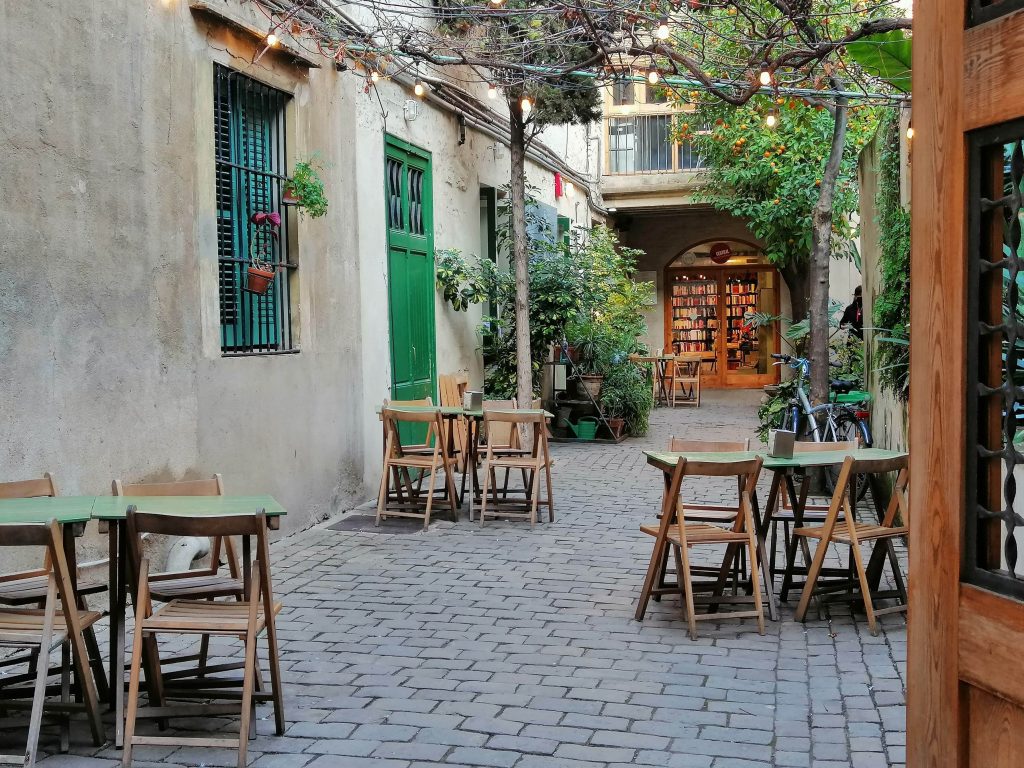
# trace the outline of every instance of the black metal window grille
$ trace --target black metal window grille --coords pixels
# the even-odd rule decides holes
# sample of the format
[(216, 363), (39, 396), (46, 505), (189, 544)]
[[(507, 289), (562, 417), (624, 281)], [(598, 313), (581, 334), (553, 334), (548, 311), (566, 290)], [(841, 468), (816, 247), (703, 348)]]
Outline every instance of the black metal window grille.
[[(296, 267), (288, 257), (288, 219), (282, 208), (283, 185), (286, 180), (286, 156), (285, 107), (289, 98), (287, 94), (220, 65), (214, 65), (214, 109), (217, 233), (221, 342), (222, 352), (227, 355), (293, 352), (289, 271)], [(247, 273), (254, 252), (272, 268), (276, 275), (268, 291), (262, 295), (247, 290)], [(257, 212), (278, 213), (282, 220), (275, 239), (268, 228), (253, 226), (250, 218)]]
[(976, 26), (1024, 8), (1024, 0), (969, 0), (968, 13), (968, 26)]
[(1018, 542), (1024, 535), (1024, 494), (1018, 502), (1016, 468), (1024, 464), (1024, 444), (1017, 441), (1018, 432), (1024, 427), (1024, 242), (1021, 219), (1024, 214), (1024, 120), (972, 133), (969, 139), (969, 197), (968, 340), (966, 418), (967, 425), (965, 531), (962, 580), (1007, 595), (1024, 599), (1024, 561), (1019, 557)]

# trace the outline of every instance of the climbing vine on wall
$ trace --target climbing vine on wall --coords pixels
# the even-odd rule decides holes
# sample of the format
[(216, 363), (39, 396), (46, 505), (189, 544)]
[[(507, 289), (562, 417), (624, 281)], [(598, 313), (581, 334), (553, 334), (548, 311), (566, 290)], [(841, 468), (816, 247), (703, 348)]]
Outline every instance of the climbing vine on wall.
[(890, 110), (878, 128), (882, 139), (879, 164), (879, 189), (876, 200), (878, 225), (880, 234), (880, 290), (874, 301), (873, 320), (877, 330), (875, 336), (877, 347), (875, 368), (884, 387), (905, 403), (909, 395), (910, 255), (910, 214), (901, 203), (900, 186), (901, 157), (900, 152), (900, 120), (898, 110)]

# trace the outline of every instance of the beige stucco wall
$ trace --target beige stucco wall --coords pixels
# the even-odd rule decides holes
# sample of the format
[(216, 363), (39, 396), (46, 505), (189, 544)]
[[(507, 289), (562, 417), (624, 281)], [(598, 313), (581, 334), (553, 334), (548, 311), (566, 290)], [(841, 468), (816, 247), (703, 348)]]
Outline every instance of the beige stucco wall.
[[(404, 121), (401, 103), (412, 96), (395, 83), (381, 82), (378, 101), (355, 74), (298, 66), (236, 28), (191, 12), (186, 2), (78, 3), (44, 0), (0, 6), (0, 193), (0, 481), (56, 473), (62, 494), (109, 494), (111, 480), (174, 480), (223, 473), (228, 493), (271, 493), (290, 511), (283, 528), (291, 531), (370, 498), (379, 479), (379, 430), (373, 407), (390, 393), (384, 193), (384, 132), (389, 132), (433, 152), (435, 245), (479, 251), (479, 186), (501, 187), (508, 179), (508, 150), (470, 129), (461, 147), (455, 117), (425, 103), (417, 121)], [(213, 62), (226, 64), (293, 95), (288, 111), (289, 165), (316, 152), (323, 166), (330, 211), (323, 219), (296, 222), (298, 270), (293, 279), (293, 322), (299, 354), (223, 359), (219, 346), (212, 122)], [(456, 314), (438, 302), (436, 310), (438, 372), (466, 371), (475, 386), (482, 381), (476, 329), (480, 310)], [(555, 204), (550, 171), (531, 164), (528, 172), (548, 203)], [(93, 533), (85, 538), (86, 557), (101, 553), (104, 543)], [(558, 202), (561, 214), (576, 215), (579, 197)], [(231, 0), (222, 6), (243, 15), (253, 9)]]

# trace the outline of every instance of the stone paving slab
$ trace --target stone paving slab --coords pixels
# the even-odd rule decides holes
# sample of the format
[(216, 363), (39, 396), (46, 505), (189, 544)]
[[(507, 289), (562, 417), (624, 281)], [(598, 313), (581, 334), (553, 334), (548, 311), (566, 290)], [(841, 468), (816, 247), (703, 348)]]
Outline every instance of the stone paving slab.
[[(832, 607), (832, 619), (793, 622), (794, 598), (762, 638), (752, 621), (701, 622), (699, 639), (691, 642), (676, 599), (653, 604), (643, 624), (632, 618), (653, 541), (637, 529), (657, 512), (663, 481), (645, 462), (640, 449), (666, 446), (669, 435), (722, 440), (753, 437), (758, 392), (706, 392), (701, 409), (655, 410), (650, 436), (613, 445), (555, 445), (556, 523), (491, 522), (484, 526), (438, 520), (428, 531), (399, 536), (318, 528), (280, 540), (272, 548), (277, 596), (286, 606), (279, 619), (289, 724), (285, 737), (274, 736), (271, 708), (262, 705), (248, 764), (262, 768), (615, 768), (631, 765), (671, 768), (724, 768), (728, 766), (896, 766), (904, 760), (905, 625), (900, 617), (885, 617), (879, 637), (871, 637), (862, 618), (843, 607)], [(138, 748), (136, 766), (234, 766), (234, 751), (182, 747)], [(75, 725), (71, 754), (45, 757), (40, 768), (103, 768), (120, 764), (118, 750), (88, 746), (84, 726)], [(708, 480), (688, 490), (689, 497), (716, 502), (730, 491), (729, 481)], [(211, 718), (175, 724), (211, 732), (233, 733), (237, 719)], [(56, 732), (47, 728), (42, 748), (53, 749)]]

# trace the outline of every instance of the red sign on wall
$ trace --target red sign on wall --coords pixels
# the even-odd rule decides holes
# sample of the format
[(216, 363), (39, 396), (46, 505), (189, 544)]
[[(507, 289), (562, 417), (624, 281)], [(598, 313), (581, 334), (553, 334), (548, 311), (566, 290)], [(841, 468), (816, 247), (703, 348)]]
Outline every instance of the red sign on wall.
[(720, 242), (712, 245), (710, 249), (709, 255), (712, 261), (718, 264), (724, 264), (730, 259), (733, 254), (731, 247), (726, 243)]

